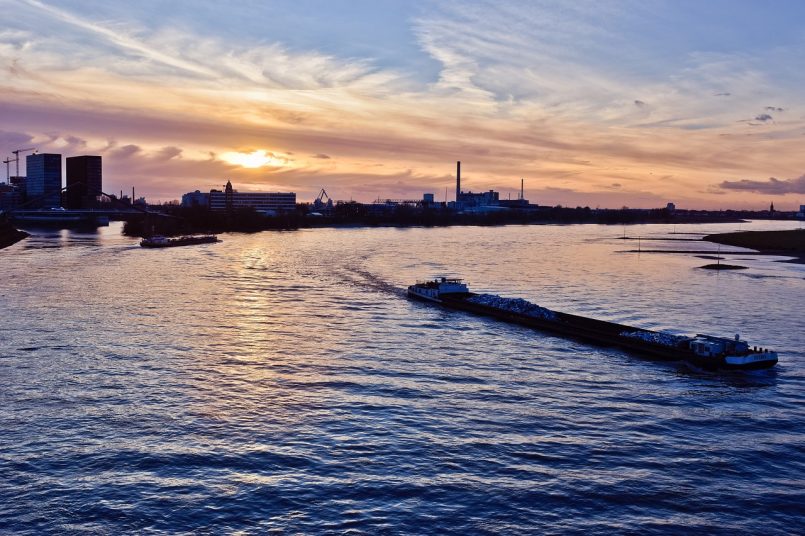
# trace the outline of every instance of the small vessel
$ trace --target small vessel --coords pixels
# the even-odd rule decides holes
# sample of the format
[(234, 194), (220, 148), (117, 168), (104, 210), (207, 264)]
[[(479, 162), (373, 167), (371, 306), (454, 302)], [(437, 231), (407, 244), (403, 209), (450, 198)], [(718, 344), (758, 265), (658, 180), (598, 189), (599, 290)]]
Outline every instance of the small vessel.
[(466, 283), (459, 279), (442, 277), (431, 281), (419, 282), (408, 287), (408, 296), (415, 299), (436, 303), (446, 307), (476, 313), (554, 333), (607, 345), (612, 345), (635, 351), (653, 358), (672, 361), (685, 361), (697, 367), (709, 370), (724, 369), (750, 370), (773, 367), (778, 361), (777, 353), (765, 348), (749, 347), (748, 343), (740, 339), (739, 335), (729, 338), (698, 334), (694, 336), (677, 335), (665, 332), (655, 331), (554, 311), (518, 298), (507, 298), (490, 294), (478, 294), (470, 292)]
[(156, 248), (174, 247), (210, 243), (220, 242), (216, 235), (184, 236), (173, 238), (158, 235), (148, 238), (144, 238), (140, 243), (141, 247)]

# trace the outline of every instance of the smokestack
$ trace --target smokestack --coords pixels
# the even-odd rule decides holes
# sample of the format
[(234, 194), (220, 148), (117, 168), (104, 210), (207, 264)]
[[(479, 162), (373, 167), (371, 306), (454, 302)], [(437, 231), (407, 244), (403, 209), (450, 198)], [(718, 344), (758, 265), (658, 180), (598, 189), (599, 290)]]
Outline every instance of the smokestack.
[(523, 200), (524, 198), (524, 179), (521, 178), (521, 187), (520, 200)]
[(461, 162), (457, 161), (456, 184), (456, 202), (458, 203), (460, 198), (461, 190)]

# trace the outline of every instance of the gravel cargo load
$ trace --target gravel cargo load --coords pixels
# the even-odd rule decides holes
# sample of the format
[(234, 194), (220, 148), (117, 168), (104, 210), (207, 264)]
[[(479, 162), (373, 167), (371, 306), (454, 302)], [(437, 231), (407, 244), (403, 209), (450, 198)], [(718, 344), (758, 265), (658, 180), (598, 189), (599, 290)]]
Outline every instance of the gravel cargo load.
[(556, 314), (550, 310), (532, 303), (520, 298), (507, 298), (496, 295), (486, 294), (481, 294), (466, 299), (466, 301), (528, 316), (548, 320), (556, 320)]
[(645, 342), (670, 347), (678, 347), (682, 343), (690, 339), (687, 337), (674, 335), (669, 333), (661, 332), (635, 331), (631, 332), (625, 331), (620, 333), (620, 336), (633, 338), (641, 340)]

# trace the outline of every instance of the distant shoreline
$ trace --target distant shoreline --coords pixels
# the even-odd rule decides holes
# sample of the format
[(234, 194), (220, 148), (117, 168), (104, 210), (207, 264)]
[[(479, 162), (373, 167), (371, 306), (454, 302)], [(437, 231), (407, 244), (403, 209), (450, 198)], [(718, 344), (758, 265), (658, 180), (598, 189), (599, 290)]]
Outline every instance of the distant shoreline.
[(426, 209), (418, 210), (405, 206), (395, 207), (392, 211), (372, 212), (370, 207), (354, 203), (335, 206), (331, 214), (312, 216), (304, 209), (268, 217), (249, 209), (236, 209), (228, 213), (221, 211), (212, 211), (204, 207), (166, 207), (163, 218), (154, 212), (148, 217), (134, 218), (127, 221), (123, 233), (128, 236), (171, 235), (202, 233), (242, 232), (255, 232), (269, 230), (291, 230), (308, 228), (371, 227), (393, 227), (397, 228), (420, 227), (530, 225), (558, 224), (562, 225), (585, 224), (624, 225), (658, 223), (671, 224), (744, 222), (741, 218), (723, 215), (695, 215), (677, 216), (664, 209), (652, 210), (638, 213), (627, 209), (621, 210), (595, 211), (588, 208), (576, 208), (550, 207), (543, 210), (501, 211), (470, 213), (460, 213), (439, 209)]
[(793, 229), (791, 230), (759, 231), (744, 231), (715, 234), (704, 236), (702, 240), (725, 245), (753, 249), (764, 255), (775, 255), (795, 257), (787, 262), (805, 264), (805, 229)]

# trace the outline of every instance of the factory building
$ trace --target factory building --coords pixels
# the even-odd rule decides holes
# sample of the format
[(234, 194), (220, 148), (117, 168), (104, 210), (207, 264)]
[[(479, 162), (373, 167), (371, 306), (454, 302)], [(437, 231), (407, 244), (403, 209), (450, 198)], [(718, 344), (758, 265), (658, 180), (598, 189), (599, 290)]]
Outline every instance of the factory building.
[(499, 192), (488, 190), (490, 191), (477, 193), (469, 192), (461, 192), (459, 203), (463, 209), (471, 208), (495, 206), (499, 206)]
[(461, 188), (461, 162), (458, 160), (456, 171), (456, 200), (455, 207), (457, 210), (476, 209), (483, 207), (494, 207), (499, 206), (499, 193), (495, 191), (491, 190), (484, 192), (475, 193), (471, 192), (463, 192)]

